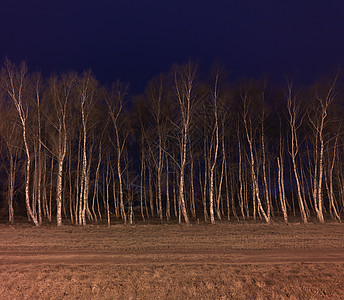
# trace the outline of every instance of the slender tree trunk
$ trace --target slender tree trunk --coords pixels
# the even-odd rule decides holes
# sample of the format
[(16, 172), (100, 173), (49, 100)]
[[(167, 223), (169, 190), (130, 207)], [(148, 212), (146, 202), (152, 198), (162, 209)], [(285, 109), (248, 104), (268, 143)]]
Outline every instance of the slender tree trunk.
[(63, 177), (63, 168), (64, 160), (66, 155), (67, 141), (66, 128), (65, 121), (63, 125), (63, 122), (60, 127), (59, 141), (59, 145), (58, 166), (57, 181), (56, 192), (57, 214), (57, 226), (61, 226), (62, 224), (62, 193), (63, 185), (62, 187)]
[(87, 216), (89, 220), (93, 221), (93, 217), (91, 211), (90, 212), (89, 201), (90, 182), (90, 172), (92, 159), (93, 149), (93, 144), (90, 148), (89, 155), (89, 159), (88, 159), (86, 176), (85, 183), (85, 194), (84, 198), (87, 199), (86, 204), (86, 210)]
[[(40, 225), (34, 213), (34, 211), (31, 207), (30, 200), (30, 173), (31, 157), (28, 145), (27, 138), (26, 119), (22, 118), (21, 116), (22, 122), (23, 135), (25, 154), (26, 152), (26, 165), (25, 186), (25, 201), (28, 214), (36, 226)], [(22, 115), (21, 111), (19, 115)], [(22, 106), (21, 108), (18, 109), (22, 109)]]
[[(227, 166), (225, 166), (225, 176), (224, 174), (225, 178), (226, 192), (226, 196), (227, 212), (227, 219), (229, 222), (231, 218), (230, 215), (230, 201), (229, 190), (228, 181)], [(234, 201), (232, 198), (233, 201), (232, 202), (234, 207)], [(233, 211), (235, 211), (234, 208)]]
[(277, 157), (278, 169), (278, 179), (279, 195), (280, 199), (281, 209), (282, 210), (285, 224), (288, 224), (288, 217), (287, 212), (285, 195), (284, 182), (283, 169), (283, 165), (281, 156), (279, 157)]
[(38, 128), (38, 160), (37, 189), (37, 197), (38, 211), (38, 215), (39, 223), (42, 224), (42, 215), (41, 194), (41, 189), (42, 169), (42, 164), (41, 135), (41, 125), (40, 104), (40, 95), (38, 85), (36, 89), (37, 108)]
[(149, 198), (151, 215), (154, 219), (154, 202), (153, 195), (152, 178), (152, 169), (150, 166), (148, 169), (149, 175), (148, 173), (149, 187)]
[[(269, 223), (271, 218), (271, 202), (269, 190), (269, 186), (267, 178), (266, 169), (266, 158), (265, 147), (264, 128), (264, 123), (262, 119), (261, 124), (261, 136), (262, 156), (262, 163), (263, 179), (265, 190), (265, 194), (267, 209), (267, 216), (269, 220), (268, 224)], [(263, 117), (264, 119), (264, 114)]]
[(222, 196), (222, 187), (224, 175), (225, 163), (226, 163), (225, 158), (225, 151), (224, 142), (224, 138), (223, 136), (222, 143), (222, 160), (221, 171), (220, 180), (218, 186), (217, 206), (217, 216), (219, 220), (221, 220), (221, 216), (220, 207)]
[[(215, 167), (217, 162), (219, 143), (219, 128), (218, 124), (217, 107), (216, 98), (217, 100), (216, 91), (215, 89), (214, 104), (214, 116), (215, 122), (212, 136), (211, 138), (209, 156), (209, 161), (211, 161), (210, 169), (209, 196), (209, 202), (210, 218), (211, 224), (215, 224), (214, 209), (214, 204), (215, 194), (214, 190), (215, 172)], [(219, 207), (217, 206), (217, 216), (221, 221), (221, 216), (219, 211)], [(212, 152), (213, 147), (214, 148), (214, 152), (212, 154)]]
[[(87, 199), (85, 198), (86, 194), (86, 188), (87, 166), (87, 150), (86, 146), (87, 142), (87, 132), (85, 114), (85, 103), (83, 100), (82, 102), (82, 106), (81, 110), (82, 116), (82, 142), (83, 140), (82, 149), (82, 167), (81, 171), (80, 192), (80, 203), (82, 203), (81, 210), (81, 223), (84, 227), (86, 224), (86, 213)], [(85, 100), (86, 101), (86, 97)]]
[(32, 220), (36, 226), (39, 226), (40, 224), (34, 213), (33, 209), (30, 203), (30, 171), (31, 159), (30, 152), (27, 139), (27, 128), (28, 110), (29, 110), (28, 106), (24, 107), (23, 100), (23, 95), (25, 86), (27, 82), (27, 69), (25, 64), (23, 64), (16, 71), (16, 67), (8, 60), (6, 60), (6, 78), (5, 83), (7, 92), (12, 99), (18, 113), (19, 119), (22, 129), (22, 135), (24, 144), (24, 148), (26, 156), (26, 164), (25, 187), (25, 200), (27, 212), (28, 215)]
[(168, 155), (166, 155), (166, 213), (167, 223), (170, 219), (171, 215), (170, 209), (171, 210), (170, 198), (169, 189), (169, 162)]
[(143, 170), (143, 194), (145, 207), (146, 217), (148, 220), (150, 216), (149, 217), (149, 212), (147, 196), (147, 188), (146, 190), (147, 184), (147, 179), (146, 172), (147, 168), (145, 163)]
[[(132, 225), (134, 220), (133, 203), (133, 194), (132, 189), (130, 185), (130, 181), (129, 172), (128, 170), (126, 173), (126, 186), (128, 198), (129, 210), (128, 214), (129, 224)], [(126, 163), (128, 166), (128, 157), (126, 154)]]
[(78, 149), (77, 164), (76, 183), (76, 204), (75, 202), (76, 207), (75, 212), (76, 210), (76, 217), (78, 221), (75, 223), (78, 225), (82, 225), (82, 204), (83, 206), (82, 196), (81, 196), (83, 192), (81, 182), (83, 181), (80, 174), (81, 164), (82, 159), (81, 158), (82, 138), (80, 133), (79, 138)]
[(243, 190), (242, 163), (242, 157), (241, 144), (240, 135), (239, 131), (240, 129), (239, 125), (237, 125), (237, 129), (238, 147), (238, 170), (239, 188), (239, 203), (243, 220), (245, 220), (244, 205)]
[(320, 223), (325, 223), (324, 219), (323, 210), (323, 199), (322, 195), (323, 175), (323, 169), (324, 145), (323, 134), (324, 122), (326, 115), (325, 113), (325, 116), (323, 116), (319, 133), (320, 144), (319, 163), (319, 174), (318, 189), (317, 199), (318, 198), (317, 204), (318, 202), (317, 212), (317, 216)]
[(47, 188), (48, 184), (47, 179), (47, 158), (45, 152), (42, 157), (43, 161), (42, 174), (42, 181), (43, 185), (42, 186), (42, 198), (43, 214), (44, 218), (48, 219), (47, 218), (48, 214), (48, 210), (47, 205), (48, 207), (47, 192)]
[(297, 188), (299, 207), (302, 219), (304, 223), (308, 222), (304, 204), (304, 201), (302, 197), (301, 190), (300, 181), (297, 168), (296, 158), (299, 149), (297, 135), (296, 130), (298, 127), (297, 120), (296, 120), (299, 109), (295, 104), (295, 99), (293, 99), (291, 86), (289, 86), (287, 103), (289, 116), (289, 121), (291, 133), (291, 146), (290, 144), (291, 149), (290, 153), (292, 161), (293, 170)]
[(124, 199), (123, 186), (122, 177), (121, 158), (122, 155), (121, 150), (121, 146), (119, 140), (119, 134), (117, 126), (115, 126), (116, 136), (118, 148), (117, 151), (117, 168), (119, 184), (119, 188), (120, 206), (120, 210), (122, 219), (125, 225), (127, 222), (127, 218), (124, 205)]
[[(94, 218), (96, 222), (98, 221), (96, 212), (95, 211), (95, 200), (97, 199), (98, 202), (98, 197), (99, 179), (99, 174), (101, 163), (102, 157), (101, 148), (101, 142), (100, 142), (98, 150), (98, 162), (96, 170), (94, 186), (92, 201), (92, 213)], [(99, 207), (99, 201), (98, 203), (98, 209)], [(99, 208), (98, 211), (99, 213)]]
[(203, 192), (202, 199), (203, 205), (203, 209), (204, 221), (207, 222), (209, 218), (207, 208), (207, 193), (208, 171), (208, 163), (206, 149), (206, 139), (204, 139), (204, 179)]
[(52, 156), (51, 160), (50, 177), (50, 188), (49, 195), (48, 212), (48, 218), (49, 222), (52, 222), (52, 206), (53, 188), (53, 177), (54, 163), (54, 159)]
[(27, 158), (26, 167), (25, 193), (26, 204), (27, 210), (31, 218), (36, 226), (40, 226), (39, 222), (34, 214), (33, 210), (31, 209), (30, 200), (30, 172), (31, 158), (30, 154), (26, 137), (26, 126), (23, 125), (23, 133), (25, 149), (26, 154)]
[(12, 226), (14, 223), (14, 209), (13, 205), (14, 193), (15, 182), (16, 164), (16, 158), (14, 158), (15, 154), (11, 153), (13, 152), (9, 150), (10, 154), (9, 155), (10, 168), (9, 172), (8, 189), (8, 208), (9, 218), (9, 222)]
[(245, 128), (247, 140), (249, 145), (250, 155), (251, 175), (252, 183), (253, 201), (257, 200), (258, 209), (259, 211), (263, 216), (265, 220), (269, 225), (270, 223), (270, 216), (267, 215), (263, 208), (260, 197), (258, 179), (256, 173), (255, 166), (255, 162), (253, 150), (252, 139), (252, 123), (248, 126), (246, 118), (245, 114), (244, 121)]
[(143, 203), (144, 181), (144, 176), (145, 172), (144, 171), (145, 166), (144, 159), (145, 161), (144, 147), (142, 142), (141, 151), (141, 158), (140, 183), (140, 210), (142, 219), (145, 223), (144, 208)]
[(113, 190), (113, 197), (115, 213), (115, 217), (117, 220), (120, 219), (120, 206), (118, 200), (118, 193), (116, 189), (115, 175), (112, 171), (113, 186), (112, 184)]
[(33, 164), (32, 184), (32, 198), (31, 196), (32, 201), (32, 205), (33, 213), (38, 220), (39, 223), (39, 220), (37, 212), (37, 175), (38, 171), (37, 162), (37, 143), (38, 142), (34, 141), (33, 152), (33, 161), (32, 166)]
[(178, 217), (177, 202), (177, 174), (178, 173), (174, 172), (173, 181), (173, 199), (174, 209), (174, 213), (175, 217)]
[[(72, 224), (77, 223), (77, 216), (73, 213), (75, 212), (73, 204), (73, 194), (72, 175), (72, 156), (70, 151), (68, 158), (68, 168), (69, 186), (69, 204), (70, 216)], [(71, 152), (71, 149), (70, 150)]]
[(180, 172), (179, 189), (179, 200), (181, 211), (183, 215), (186, 224), (190, 223), (189, 222), (188, 214), (187, 214), (184, 195), (184, 190), (185, 186), (184, 182), (185, 176), (186, 156), (186, 150), (187, 144), (186, 140), (187, 140), (186, 130), (184, 133), (184, 139), (181, 156)]
[(211, 224), (215, 224), (214, 209), (214, 171), (215, 163), (214, 163), (210, 166), (209, 171), (209, 177), (210, 175), (209, 182), (209, 206), (210, 218)]
[(194, 181), (194, 162), (193, 157), (191, 152), (190, 150), (191, 155), (190, 156), (191, 161), (190, 164), (190, 206), (192, 207), (190, 207), (193, 219), (195, 220), (196, 218), (195, 200), (195, 196)]
[[(235, 190), (234, 187), (234, 179), (232, 175), (230, 182), (231, 182), (231, 205), (234, 217), (235, 217), (238, 222), (239, 220), (239, 218), (237, 214), (234, 200), (235, 197), (233, 196), (235, 195), (234, 190)], [(226, 184), (228, 184), (227, 182)]]
[(162, 183), (162, 178), (163, 162), (162, 151), (161, 138), (159, 135), (159, 152), (158, 163), (157, 182), (157, 188), (158, 198), (157, 196), (158, 204), (158, 211), (161, 224), (162, 222), (163, 224), (163, 220), (162, 201), (162, 193), (161, 189)]
[(109, 172), (110, 166), (109, 167), (110, 161), (110, 159), (108, 158), (107, 162), (106, 175), (105, 179), (106, 183), (106, 204), (107, 220), (107, 224), (109, 228), (111, 224), (110, 214), (109, 199), (109, 194), (110, 176)]
[(174, 74), (175, 92), (179, 103), (179, 107), (181, 115), (181, 123), (179, 127), (180, 141), (179, 145), (180, 147), (180, 159), (179, 188), (179, 201), (181, 209), (185, 223), (189, 224), (189, 219), (185, 202), (185, 171), (187, 160), (187, 154), (189, 137), (189, 133), (193, 111), (194, 105), (194, 97), (192, 91), (196, 70), (197, 68), (190, 63), (179, 70), (175, 70)]
[(336, 218), (340, 221), (341, 221), (341, 218), (336, 207), (335, 202), (335, 197), (333, 189), (333, 171), (336, 159), (337, 143), (338, 139), (338, 135), (337, 135), (335, 140), (335, 144), (333, 148), (333, 155), (330, 167), (329, 168), (328, 174), (329, 182), (329, 194), (330, 206), (333, 211)]
[(62, 216), (61, 212), (62, 206), (62, 179), (63, 165), (63, 161), (60, 159), (59, 158), (58, 165), (57, 183), (56, 190), (57, 209), (57, 226), (61, 226), (62, 224)]

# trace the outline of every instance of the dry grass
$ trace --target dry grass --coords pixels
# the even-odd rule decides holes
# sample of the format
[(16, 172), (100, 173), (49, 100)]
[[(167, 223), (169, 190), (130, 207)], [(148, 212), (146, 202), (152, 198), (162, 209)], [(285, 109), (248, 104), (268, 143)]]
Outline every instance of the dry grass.
[(269, 226), (262, 224), (234, 224), (222, 223), (214, 226), (208, 225), (142, 225), (130, 226), (116, 225), (109, 227), (90, 225), (84, 228), (69, 226), (59, 228), (48, 226), (37, 228), (22, 224), (11, 227), (0, 225), (0, 291), (1, 299), (344, 299), (344, 225), (335, 223), (322, 225), (318, 224), (292, 224), (287, 226), (280, 224)]

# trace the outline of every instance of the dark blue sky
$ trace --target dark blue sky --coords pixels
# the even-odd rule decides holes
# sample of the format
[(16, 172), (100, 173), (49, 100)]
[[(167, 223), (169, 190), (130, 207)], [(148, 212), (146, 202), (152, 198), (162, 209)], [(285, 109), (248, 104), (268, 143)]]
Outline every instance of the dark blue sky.
[(241, 77), (259, 78), (266, 74), (274, 80), (283, 80), (287, 77), (309, 82), (328, 73), (333, 72), (344, 64), (344, 0), (319, 0), (239, 0), (185, 1), (115, 0), (61, 0), (57, 1), (37, 0), (2, 0), (0, 6), (0, 59), (6, 57), (16, 62), (24, 60), (28, 63), (30, 70), (41, 70), (45, 75), (72, 69), (79, 71), (91, 68), (101, 83), (110, 83), (118, 79), (129, 82), (133, 91), (141, 92), (149, 79), (163, 71), (168, 71), (172, 64), (186, 62), (190, 57), (198, 60), (205, 71), (215, 59), (221, 59), (229, 70), (230, 79), (235, 80)]

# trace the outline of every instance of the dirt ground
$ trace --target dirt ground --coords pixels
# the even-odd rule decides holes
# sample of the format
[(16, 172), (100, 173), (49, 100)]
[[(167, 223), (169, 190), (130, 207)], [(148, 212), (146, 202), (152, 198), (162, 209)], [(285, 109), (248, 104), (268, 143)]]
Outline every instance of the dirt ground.
[(14, 226), (0, 225), (0, 299), (7, 299), (344, 299), (344, 225), (336, 223), (320, 224), (307, 224), (293, 223), (287, 226), (280, 223), (271, 225), (246, 223), (223, 223), (215, 225), (196, 224), (192, 225), (139, 225), (131, 226), (115, 225), (108, 227), (101, 225), (89, 225), (85, 227), (67, 226), (57, 228), (48, 224), (38, 228), (22, 223)]

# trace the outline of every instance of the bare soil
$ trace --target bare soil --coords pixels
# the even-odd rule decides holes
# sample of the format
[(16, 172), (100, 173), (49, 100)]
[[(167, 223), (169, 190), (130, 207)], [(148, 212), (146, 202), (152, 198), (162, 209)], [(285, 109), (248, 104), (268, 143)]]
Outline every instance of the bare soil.
[(257, 224), (220, 223), (216, 225), (139, 225), (131, 226), (115, 225), (108, 227), (101, 225), (89, 225), (85, 227), (65, 226), (59, 228), (47, 225), (37, 228), (24, 224), (12, 226), (0, 225), (0, 299), (7, 299), (344, 299), (344, 225), (336, 223), (321, 224), (305, 224), (294, 223), (287, 226), (278, 223), (273, 225)]

